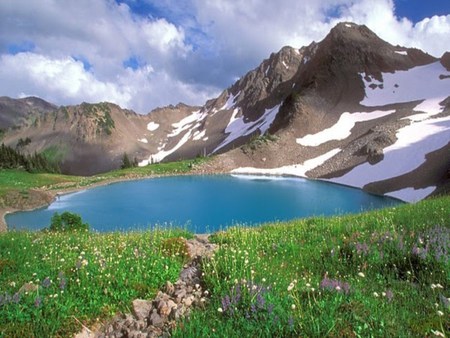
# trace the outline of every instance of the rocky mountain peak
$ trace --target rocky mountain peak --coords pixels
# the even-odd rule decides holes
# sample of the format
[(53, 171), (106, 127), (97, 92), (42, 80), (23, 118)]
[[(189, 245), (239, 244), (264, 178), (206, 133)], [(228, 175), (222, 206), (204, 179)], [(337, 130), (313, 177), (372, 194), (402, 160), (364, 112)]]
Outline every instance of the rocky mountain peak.
[(450, 52), (445, 52), (441, 58), (441, 63), (449, 72), (450, 70)]

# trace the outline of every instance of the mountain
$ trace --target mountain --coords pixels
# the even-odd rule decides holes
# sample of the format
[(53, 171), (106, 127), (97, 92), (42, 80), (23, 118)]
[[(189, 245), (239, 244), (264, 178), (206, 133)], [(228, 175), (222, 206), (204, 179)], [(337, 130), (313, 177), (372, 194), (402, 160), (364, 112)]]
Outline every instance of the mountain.
[(12, 99), (8, 97), (0, 97), (0, 130), (6, 130), (14, 126), (18, 125), (26, 120), (29, 115), (36, 114), (51, 112), (57, 109), (58, 107), (41, 99), (36, 97), (30, 97), (19, 99)]
[(22, 138), (31, 140), (21, 149), (27, 153), (42, 152), (51, 158), (61, 162), (61, 168), (63, 173), (82, 175), (90, 175), (121, 167), (123, 156), (125, 152), (131, 159), (140, 157), (144, 153), (148, 153), (159, 146), (159, 132), (151, 129), (161, 126), (161, 130), (166, 130), (167, 126), (190, 114), (194, 108), (183, 105), (174, 106), (155, 110), (153, 117), (158, 117), (158, 125), (149, 123), (149, 116), (140, 115), (111, 103), (104, 102), (93, 104), (87, 103), (71, 106), (64, 106), (46, 113), (36, 113), (29, 115), (25, 121), (11, 128), (4, 134), (3, 141), (6, 145), (16, 146)]
[(65, 145), (64, 165), (67, 172), (78, 173), (92, 173), (117, 167), (124, 152), (138, 160), (141, 166), (154, 162), (191, 158), (200, 155), (217, 155), (204, 170), (246, 173), (287, 174), (321, 179), (362, 188), (373, 193), (389, 195), (411, 201), (449, 189), (450, 147), (450, 53), (446, 53), (439, 59), (413, 48), (394, 46), (384, 41), (366, 27), (350, 23), (341, 23), (332, 29), (324, 40), (299, 49), (286, 47), (273, 54), (214, 99), (208, 101), (201, 107), (192, 107), (181, 104), (157, 109), (143, 116), (107, 103), (63, 107), (39, 116), (38, 122), (23, 124), (19, 131), (7, 132), (4, 137), (6, 143), (15, 144), (20, 137), (31, 137), (30, 150), (44, 150)]

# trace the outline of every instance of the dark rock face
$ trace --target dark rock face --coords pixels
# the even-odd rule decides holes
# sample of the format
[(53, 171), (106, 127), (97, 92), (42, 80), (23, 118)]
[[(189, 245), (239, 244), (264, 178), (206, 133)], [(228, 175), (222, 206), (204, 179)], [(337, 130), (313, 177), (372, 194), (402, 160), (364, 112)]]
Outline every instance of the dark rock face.
[(450, 70), (450, 52), (445, 52), (441, 58), (441, 63), (449, 72)]

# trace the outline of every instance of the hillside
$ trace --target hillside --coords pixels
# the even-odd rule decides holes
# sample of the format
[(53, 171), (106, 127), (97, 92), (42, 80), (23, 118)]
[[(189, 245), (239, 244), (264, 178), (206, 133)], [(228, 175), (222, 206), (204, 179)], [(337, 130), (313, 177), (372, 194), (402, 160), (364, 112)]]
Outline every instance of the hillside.
[(450, 52), (438, 59), (414, 48), (394, 46), (382, 40), (366, 27), (348, 23), (341, 23), (331, 30), (326, 39), (302, 48), (285, 47), (265, 60), (214, 99), (208, 101), (201, 107), (192, 107), (181, 104), (157, 109), (144, 116), (107, 103), (62, 107), (55, 111), (41, 114), (4, 134), (5, 144), (15, 145), (20, 138), (30, 137), (29, 151), (46, 151), (62, 159), (64, 173), (92, 174), (119, 167), (123, 152), (139, 161), (141, 166), (156, 162), (191, 158), (201, 155), (218, 155), (204, 171), (232, 171), (236, 173), (285, 174), (323, 179), (410, 201), (448, 190), (450, 162)]

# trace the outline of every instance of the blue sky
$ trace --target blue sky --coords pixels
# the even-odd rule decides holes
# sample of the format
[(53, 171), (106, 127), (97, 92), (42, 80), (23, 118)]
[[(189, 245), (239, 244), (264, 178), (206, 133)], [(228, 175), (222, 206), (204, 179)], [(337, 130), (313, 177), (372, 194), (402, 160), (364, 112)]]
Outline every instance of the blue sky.
[(412, 22), (416, 23), (424, 19), (424, 18), (431, 17), (435, 15), (448, 15), (450, 12), (450, 0), (395, 0), (395, 5), (396, 9), (395, 12), (397, 16), (409, 18)]
[(214, 97), (240, 77), (285, 45), (300, 47), (323, 39), (332, 27), (342, 20), (366, 25), (382, 38), (393, 44), (420, 48), (436, 56), (441, 56), (446, 48), (450, 50), (450, 0), (202, 0), (44, 0), (40, 1), (20, 0), (0, 0), (0, 95), (19, 97), (34, 95), (60, 105), (88, 102), (110, 101), (144, 114), (156, 107), (181, 102), (200, 105)]

